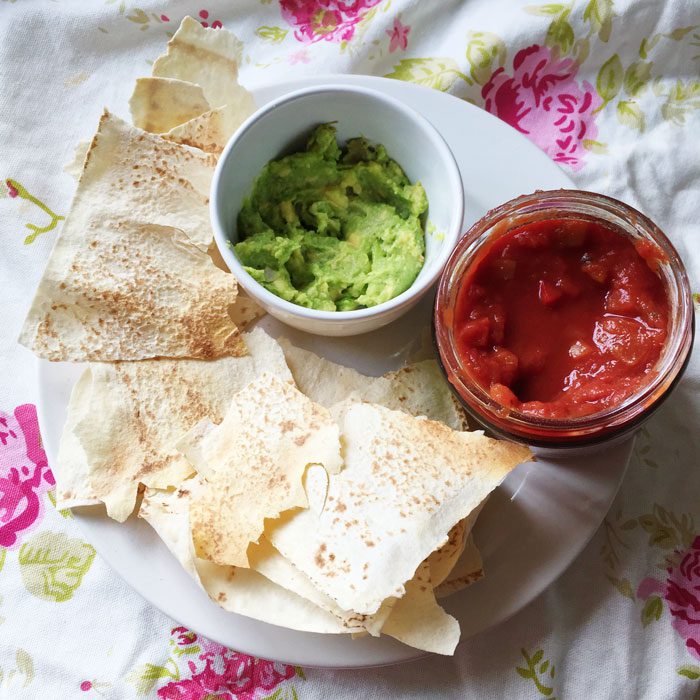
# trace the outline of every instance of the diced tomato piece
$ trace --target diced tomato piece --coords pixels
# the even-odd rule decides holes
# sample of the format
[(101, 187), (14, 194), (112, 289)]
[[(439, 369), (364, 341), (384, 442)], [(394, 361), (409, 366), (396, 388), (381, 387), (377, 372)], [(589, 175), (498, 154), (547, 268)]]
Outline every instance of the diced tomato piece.
[(497, 277), (504, 280), (510, 280), (514, 277), (517, 264), (515, 260), (504, 258), (499, 258), (493, 261), (493, 267)]
[(589, 226), (588, 222), (583, 220), (568, 220), (560, 226), (557, 231), (557, 238), (560, 244), (566, 247), (577, 247), (582, 246), (586, 239)]
[(636, 299), (633, 298), (629, 289), (622, 287), (615, 287), (606, 294), (605, 301), (605, 309), (608, 313), (624, 315), (627, 314), (633, 314), (637, 309)]
[(513, 408), (517, 406), (519, 402), (514, 393), (507, 387), (502, 384), (493, 384), (490, 388), (489, 392), (492, 398), (499, 403), (509, 408)]
[(512, 352), (504, 348), (498, 347), (494, 349), (491, 357), (494, 368), (493, 376), (497, 378), (500, 383), (507, 384), (511, 384), (517, 375), (519, 362), (518, 357)]
[(538, 295), (540, 303), (550, 306), (557, 302), (563, 295), (563, 292), (550, 282), (540, 279), (538, 287)]
[(582, 271), (599, 284), (605, 283), (608, 277), (608, 271), (607, 266), (600, 261), (592, 261), (588, 262), (584, 262), (581, 267)]
[(500, 345), (503, 341), (505, 333), (505, 314), (498, 308), (491, 313), (491, 331), (490, 340), (493, 345)]
[(568, 351), (569, 357), (576, 359), (584, 358), (589, 355), (593, 352), (593, 348), (589, 345), (579, 340), (578, 340), (573, 344), (571, 345)]
[(567, 276), (562, 276), (556, 283), (556, 287), (562, 290), (567, 296), (572, 297), (577, 297), (581, 293), (581, 289), (579, 285), (575, 283), (571, 277)]
[(475, 320), (468, 321), (462, 325), (459, 335), (461, 342), (466, 345), (481, 348), (487, 346), (491, 323), (487, 317), (482, 317)]
[(544, 349), (540, 347), (533, 347), (521, 351), (519, 355), (519, 369), (522, 373), (529, 374), (534, 374), (543, 369), (546, 363), (547, 355)]

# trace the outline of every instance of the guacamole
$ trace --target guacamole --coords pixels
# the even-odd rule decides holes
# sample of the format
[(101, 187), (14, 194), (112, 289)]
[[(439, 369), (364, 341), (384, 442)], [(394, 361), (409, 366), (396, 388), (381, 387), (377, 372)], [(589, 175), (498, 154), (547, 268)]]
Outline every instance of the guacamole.
[(244, 200), (238, 219), (239, 242), (233, 247), (237, 257), (254, 278), (271, 292), (288, 301), (313, 309), (346, 311), (373, 306), (391, 299), (407, 289), (416, 278), (424, 262), (425, 242), (421, 218), (429, 208), (425, 192), (419, 183), (411, 184), (400, 166), (389, 157), (384, 146), (359, 138), (350, 139), (342, 149), (338, 145), (333, 124), (321, 124), (311, 132), (305, 150), (269, 162), (255, 180), (250, 196)]

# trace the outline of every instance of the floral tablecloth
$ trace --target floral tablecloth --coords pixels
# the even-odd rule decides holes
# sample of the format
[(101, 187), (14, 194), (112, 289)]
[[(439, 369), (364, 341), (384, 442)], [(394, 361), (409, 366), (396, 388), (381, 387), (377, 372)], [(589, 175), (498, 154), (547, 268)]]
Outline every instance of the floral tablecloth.
[(102, 562), (68, 514), (53, 507), (53, 478), (42, 447), (36, 418), (37, 384), (34, 358), (14, 342), (48, 255), (68, 210), (75, 183), (63, 170), (77, 141), (92, 134), (104, 104), (125, 117), (134, 79), (146, 73), (183, 16), (189, 14), (210, 27), (226, 26), (246, 43), (240, 79), (247, 87), (332, 71), (383, 75), (448, 91), (495, 114), (532, 139), (583, 187), (621, 197), (651, 216), (669, 233), (687, 264), (694, 289), (700, 290), (700, 6), (697, 0), (581, 0), (537, 5), (535, 0), (183, 0), (170, 3), (145, 0), (0, 0), (0, 698), (182, 698), (296, 699), (333, 698), (700, 698), (700, 368), (696, 357), (674, 396), (639, 435), (630, 469), (612, 509), (589, 545), (560, 580), (510, 621), (460, 646), (454, 658), (430, 658), (397, 667), (358, 672), (303, 669), (252, 658), (207, 640), (169, 620), (134, 593)]

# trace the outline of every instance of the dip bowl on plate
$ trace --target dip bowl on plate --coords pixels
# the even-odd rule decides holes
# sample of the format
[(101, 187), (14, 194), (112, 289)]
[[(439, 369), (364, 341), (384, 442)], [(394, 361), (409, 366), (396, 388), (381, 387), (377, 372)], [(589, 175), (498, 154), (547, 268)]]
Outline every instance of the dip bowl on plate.
[(442, 274), (434, 306), (433, 331), (439, 362), (455, 393), (468, 413), (495, 435), (537, 447), (546, 453), (596, 449), (628, 436), (650, 417), (670, 394), (687, 366), (694, 335), (693, 301), (685, 268), (672, 243), (651, 220), (625, 203), (600, 194), (571, 190), (552, 190), (519, 197), (490, 211), (461, 238)]
[[(416, 304), (438, 278), (460, 235), (463, 217), (463, 188), (457, 164), (446, 142), (429, 121), (401, 102), (370, 89), (330, 84), (293, 92), (268, 104), (245, 121), (231, 139), (221, 155), (212, 181), (210, 211), (216, 244), (225, 262), (244, 290), (270, 314), (284, 323), (307, 332), (329, 336), (347, 336), (368, 332), (390, 323)], [(428, 210), (422, 221), (425, 235), (425, 261), (410, 287), (393, 298), (373, 306), (347, 311), (331, 311), (312, 309), (283, 299), (267, 289), (249, 274), (238, 258), (233, 247), (240, 239), (237, 219), (245, 198), (250, 195), (254, 181), (268, 162), (302, 150), (310, 133), (317, 125), (333, 122), (341, 146), (349, 139), (360, 137), (384, 146), (389, 156), (399, 164), (412, 184), (421, 182), (428, 199)]]

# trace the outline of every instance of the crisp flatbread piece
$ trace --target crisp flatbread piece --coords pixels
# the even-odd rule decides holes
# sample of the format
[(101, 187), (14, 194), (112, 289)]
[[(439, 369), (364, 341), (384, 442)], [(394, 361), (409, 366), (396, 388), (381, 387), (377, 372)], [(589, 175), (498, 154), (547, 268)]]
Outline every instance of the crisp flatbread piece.
[(247, 551), (250, 544), (257, 541), (264, 530), (266, 519), (274, 519), (287, 510), (309, 506), (302, 478), (310, 464), (319, 464), (329, 473), (337, 472), (342, 465), (338, 428), (327, 409), (312, 402), (290, 382), (266, 372), (234, 397), (222, 422), (218, 426), (206, 419), (200, 422), (177, 443), (178, 449), (191, 461), (200, 478), (191, 498), (190, 515), (197, 556), (222, 565), (249, 566)]
[(430, 554), (444, 544), (452, 527), (471, 513), (515, 466), (532, 456), (526, 447), (487, 438), (481, 433), (456, 432), (442, 424), (370, 404), (350, 403), (339, 415), (345, 467), (338, 475), (330, 475), (326, 504), (320, 516), (309, 510), (302, 510), (271, 524), (265, 533), (274, 547), (309, 578), (318, 589), (335, 600), (341, 608), (369, 615), (374, 614), (388, 597), (403, 597), (405, 583), (413, 577), (419, 566)]
[[(294, 569), (278, 554), (268, 565), (268, 573), (273, 572), (273, 578), (281, 577), (283, 572), (297, 580), (292, 584), (286, 579), (279, 584), (254, 570), (220, 565), (196, 557), (189, 522), (190, 481), (186, 481), (175, 491), (146, 490), (139, 515), (149, 523), (183, 567), (216, 603), (226, 610), (265, 622), (300, 631), (330, 634), (353, 633), (367, 634), (365, 630), (341, 620), (312, 602), (319, 594), (314, 588), (309, 589)], [(419, 649), (441, 653), (451, 653), (456, 622), (439, 608), (431, 591), (421, 589), (426, 572), (424, 564), (419, 570), (416, 581), (407, 583), (407, 597), (405, 601), (393, 601), (382, 618), (383, 632)], [(293, 593), (295, 586), (306, 592), (309, 598)], [(435, 639), (442, 634), (443, 640)]]
[(413, 416), (425, 416), (432, 420), (440, 421), (457, 431), (463, 429), (465, 424), (464, 411), (456, 405), (450, 390), (434, 360), (426, 360), (414, 363), (379, 377), (368, 377), (351, 368), (332, 362), (291, 344), (289, 340), (283, 338), (278, 341), (284, 350), (288, 365), (300, 390), (316, 402), (329, 408), (351, 397), (355, 400), (373, 403), (395, 410), (401, 410)]
[(213, 163), (210, 157), (132, 127), (105, 112), (87, 156), (72, 207), (53, 250), (20, 336), (20, 342), (49, 360), (87, 361), (140, 360), (158, 356), (208, 359), (245, 352), (239, 332), (228, 314), (237, 297), (236, 279), (215, 267), (206, 253), (212, 236), (208, 218), (208, 189)]
[(350, 633), (367, 632), (377, 637), (392, 609), (393, 600), (382, 606), (376, 615), (367, 616), (343, 610), (330, 598), (316, 589), (307, 577), (282, 556), (263, 535), (258, 543), (248, 550), (250, 568), (261, 574), (274, 583), (302, 598), (311, 602), (319, 608), (333, 615), (344, 632)]
[(256, 106), (251, 95), (247, 91), (237, 96), (238, 102), (211, 110), (175, 127), (163, 134), (164, 138), (178, 143), (198, 148), (209, 153), (220, 154), (237, 128), (255, 111)]
[(235, 35), (224, 29), (215, 29), (205, 28), (191, 17), (184, 17), (180, 26), (168, 43), (166, 54), (157, 58), (153, 65), (152, 76), (173, 78), (201, 85), (206, 100), (211, 108), (215, 108), (237, 103), (247, 91), (238, 84), (238, 65), (241, 58), (243, 44)]
[(471, 534), (466, 538), (464, 549), (459, 559), (445, 580), (435, 586), (435, 593), (438, 598), (443, 598), (453, 594), (466, 588), (476, 581), (484, 577), (483, 562), (479, 551)]
[(51, 465), (56, 482), (56, 504), (59, 509), (100, 504), (99, 496), (92, 487), (89, 480), (89, 466), (86, 453), (75, 432), (75, 426), (86, 417), (90, 408), (90, 395), (92, 388), (92, 372), (89, 366), (83, 372), (73, 388), (68, 405), (66, 422), (60, 439), (56, 465)]
[(435, 653), (446, 655), (452, 655), (460, 639), (460, 626), (456, 619), (444, 611), (436, 600), (430, 576), (430, 567), (426, 562), (419, 566), (415, 575), (405, 586), (406, 591), (403, 597), (396, 601), (395, 605), (382, 630), (385, 633), (412, 647)]
[(483, 502), (466, 518), (457, 523), (449, 532), (447, 542), (433, 552), (426, 560), (430, 568), (431, 580), (433, 587), (437, 587), (450, 576), (456, 564), (462, 555), (467, 542), (471, 540), (473, 547), (473, 539), (471, 539), (471, 532), (483, 506)]
[(194, 83), (173, 78), (157, 77), (146, 77), (137, 79), (129, 104), (133, 123), (136, 127), (152, 133), (160, 134), (168, 131), (210, 110), (210, 106), (204, 96), (202, 88)]
[(214, 361), (181, 360), (151, 360), (139, 362), (95, 363), (84, 373), (72, 393), (56, 466), (58, 507), (68, 507), (103, 501), (110, 517), (123, 522), (134, 509), (140, 484), (155, 488), (175, 487), (193, 473), (191, 465), (175, 448), (176, 441), (203, 418), (222, 421), (233, 396), (264, 372), (292, 381), (280, 347), (263, 330), (256, 329), (244, 337), (249, 354), (238, 358), (224, 358)]
[(149, 523), (187, 572), (208, 595), (223, 609), (271, 624), (302, 631), (330, 634), (344, 633), (348, 630), (332, 615), (319, 608), (309, 601), (274, 583), (258, 572), (229, 566), (222, 566), (206, 560), (196, 558), (189, 522), (189, 482), (185, 481), (177, 491), (146, 490), (139, 515)]
[(79, 141), (76, 145), (75, 144), (73, 157), (71, 161), (65, 164), (64, 171), (77, 181), (78, 181), (83, 171), (85, 160), (91, 144), (91, 140), (89, 139)]

